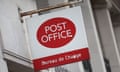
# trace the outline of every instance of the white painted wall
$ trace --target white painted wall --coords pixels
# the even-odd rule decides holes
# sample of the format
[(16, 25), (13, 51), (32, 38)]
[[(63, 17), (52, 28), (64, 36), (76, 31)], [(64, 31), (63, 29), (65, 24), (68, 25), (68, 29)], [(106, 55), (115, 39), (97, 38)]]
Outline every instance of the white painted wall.
[(23, 25), (20, 21), (19, 17), (18, 8), (18, 7), (21, 8), (22, 11), (27, 11), (31, 10), (36, 9), (35, 0), (0, 0), (0, 29), (2, 37), (4, 49), (8, 50), (9, 51), (13, 52), (26, 58), (27, 58), (31, 57), (29, 55), (27, 46), (24, 32)]
[(68, 2), (68, 0), (48, 0), (49, 5), (55, 5), (61, 3)]
[(97, 27), (98, 31), (100, 40), (101, 47), (103, 51), (104, 57), (105, 58), (107, 58), (108, 59), (110, 63), (111, 69), (112, 72), (119, 72), (120, 70), (120, 62), (119, 58), (120, 60), (119, 53), (117, 45), (115, 38), (115, 36), (113, 30), (112, 24), (109, 11), (107, 8), (102, 8), (100, 9), (94, 9), (94, 14), (96, 21), (96, 25), (97, 23), (98, 29)]
[[(58, 4), (60, 4), (65, 2), (65, 3), (68, 2), (68, 0), (48, 0), (48, 4), (49, 4), (49, 6), (54, 6)], [(67, 7), (62, 7), (62, 8), (54, 9), (54, 10), (51, 10), (51, 12), (58, 11), (58, 10), (61, 10), (67, 8)], [(68, 7), (70, 7), (68, 6)]]
[(1, 33), (0, 35), (0, 72), (8, 72), (6, 61), (3, 59), (2, 46), (3, 48), (2, 44), (1, 40), (2, 41)]

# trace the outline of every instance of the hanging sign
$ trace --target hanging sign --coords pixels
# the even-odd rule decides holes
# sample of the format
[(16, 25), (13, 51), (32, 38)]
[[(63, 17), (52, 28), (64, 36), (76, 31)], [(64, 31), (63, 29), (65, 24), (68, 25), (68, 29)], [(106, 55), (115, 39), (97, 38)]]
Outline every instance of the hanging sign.
[(49, 48), (60, 48), (60, 47), (65, 45), (71, 41), (74, 37), (76, 32), (75, 26), (74, 26), (73, 22), (66, 18), (62, 17), (54, 17), (56, 18), (52, 18), (44, 22), (39, 28), (37, 32), (37, 38), (38, 42), (44, 46), (45, 46)]
[(75, 7), (59, 11), (43, 15), (38, 16), (34, 16), (31, 18), (26, 20), (27, 22), (28, 32), (29, 38), (32, 57), (33, 62), (35, 70), (37, 71), (39, 70), (48, 68), (57, 66), (66, 64), (80, 61), (84, 60), (88, 60), (89, 58), (88, 46), (85, 29), (84, 24), (84, 23), (80, 6), (76, 7)]

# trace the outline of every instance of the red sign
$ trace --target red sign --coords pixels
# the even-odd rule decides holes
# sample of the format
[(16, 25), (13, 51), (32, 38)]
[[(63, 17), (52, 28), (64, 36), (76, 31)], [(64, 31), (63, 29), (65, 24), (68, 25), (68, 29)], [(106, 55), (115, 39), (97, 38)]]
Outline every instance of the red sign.
[(51, 56), (45, 57), (38, 59), (33, 60), (34, 67), (36, 71), (43, 69), (49, 68), (50, 67), (54, 67), (60, 65), (71, 63), (84, 60), (88, 60), (89, 59), (89, 55), (88, 48), (82, 48), (84, 49), (80, 49), (68, 52), (55, 55)]
[(46, 21), (42, 24), (40, 26), (37, 32), (37, 38), (38, 42), (44, 46), (48, 47), (49, 48), (57, 48), (65, 45), (71, 41), (74, 37), (76, 32), (75, 27), (72, 21), (66, 18), (60, 17), (55, 17), (57, 18), (53, 18)]

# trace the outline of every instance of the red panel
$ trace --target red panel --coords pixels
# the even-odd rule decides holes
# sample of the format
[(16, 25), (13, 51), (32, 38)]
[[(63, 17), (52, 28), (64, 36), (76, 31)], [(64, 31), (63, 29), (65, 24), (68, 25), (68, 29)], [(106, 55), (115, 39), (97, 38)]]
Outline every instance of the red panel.
[(80, 61), (84, 60), (88, 60), (90, 58), (88, 50), (88, 48), (83, 48), (81, 49), (75, 50), (68, 52), (55, 55), (41, 58), (33, 60), (34, 67), (35, 71), (36, 71), (49, 68), (52, 67), (53, 67), (66, 64)]

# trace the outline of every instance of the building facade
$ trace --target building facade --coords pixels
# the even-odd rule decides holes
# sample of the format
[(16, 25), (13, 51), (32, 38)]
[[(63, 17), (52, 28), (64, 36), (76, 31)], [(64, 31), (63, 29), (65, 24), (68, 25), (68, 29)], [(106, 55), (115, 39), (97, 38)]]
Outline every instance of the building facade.
[(35, 14), (22, 17), (21, 18), (20, 13), (43, 8), (50, 6), (54, 6), (54, 5), (66, 2), (75, 1), (79, 1), (77, 0), (0, 0), (0, 72), (34, 72), (33, 67), (31, 60), (29, 40), (28, 35), (26, 31), (27, 30), (26, 25), (26, 19), (31, 17), (33, 16), (40, 15), (60, 10), (65, 9), (71, 7), (78, 6), (80, 5), (82, 10), (86, 31), (88, 42), (90, 53), (90, 60), (74, 63), (56, 67), (40, 71), (42, 72), (119, 72), (120, 70), (120, 19), (120, 1), (118, 0), (83, 0), (78, 4), (71, 6), (64, 7), (57, 9), (47, 11)]

